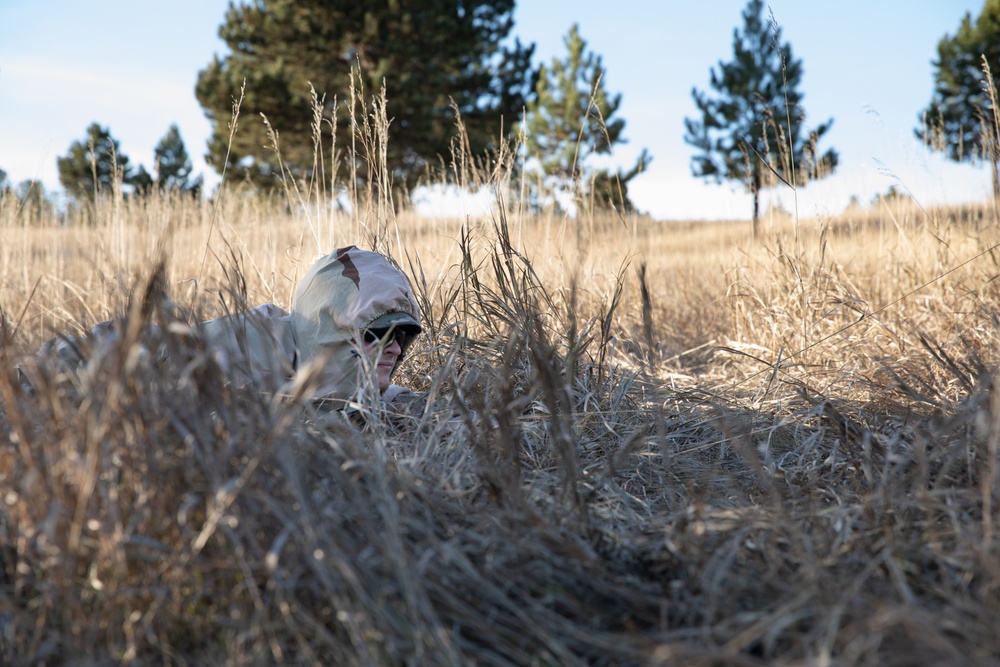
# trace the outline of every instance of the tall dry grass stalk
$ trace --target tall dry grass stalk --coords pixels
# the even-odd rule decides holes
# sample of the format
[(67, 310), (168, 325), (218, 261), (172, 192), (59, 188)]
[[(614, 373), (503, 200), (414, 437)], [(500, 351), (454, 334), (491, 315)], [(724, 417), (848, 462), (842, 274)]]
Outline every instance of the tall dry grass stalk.
[[(283, 198), (261, 198), (228, 183), (211, 203), (169, 195), (102, 198), (91, 227), (25, 218), (11, 198), (0, 200), (0, 653), (5, 664), (816, 665), (999, 664), (998, 450), (1000, 410), (996, 397), (997, 221), (991, 206), (930, 210), (897, 201), (823, 220), (767, 220), (756, 243), (745, 223), (659, 223), (640, 217), (534, 217), (514, 204), (511, 157), (454, 156), (450, 179), (497, 187), (494, 213), (465, 219), (422, 218), (399, 206), (384, 168), (385, 96), (368, 101), (358, 92), (355, 146), (332, 148), (315, 183), (288, 183)], [(412, 275), (428, 323), (399, 380), (429, 395), (425, 410), (395, 417), (371, 405), (363, 424), (317, 410), (304, 395), (283, 400), (232, 388), (209, 361), (191, 324), (245, 302), (288, 304), (296, 282), (317, 254), (352, 242), (392, 254)], [(122, 317), (122, 339), (72, 374), (43, 366), (26, 388), (16, 365), (55, 332), (78, 333), (109, 317)], [(349, 208), (337, 208), (336, 173), (367, 171), (368, 184), (348, 176)], [(140, 338), (151, 321), (166, 326), (146, 345), (170, 350), (164, 359), (141, 353)]]

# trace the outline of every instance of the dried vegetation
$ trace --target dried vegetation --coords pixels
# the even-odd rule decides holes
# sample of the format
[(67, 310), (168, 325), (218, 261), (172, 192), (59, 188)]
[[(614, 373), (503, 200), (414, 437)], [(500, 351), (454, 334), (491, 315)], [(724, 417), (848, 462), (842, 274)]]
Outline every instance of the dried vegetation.
[[(355, 206), (355, 213), (244, 197), (234, 188), (207, 205), (174, 199), (107, 199), (90, 227), (22, 224), (13, 200), (0, 201), (0, 302), (3, 318), (0, 387), (0, 651), (4, 664), (601, 665), (1000, 665), (999, 400), (996, 384), (997, 216), (992, 207), (934, 210), (896, 203), (831, 220), (773, 221), (754, 242), (745, 223), (658, 224), (642, 218), (533, 216), (500, 201), (490, 215), (431, 221), (381, 205)], [(287, 304), (296, 280), (318, 252), (351, 242), (389, 252), (413, 275), (429, 325), (400, 379), (430, 396), (424, 411), (401, 418), (371, 407), (363, 424), (318, 411), (299, 394), (277, 399), (227, 386), (187, 325), (245, 302)], [(53, 332), (75, 333), (111, 316), (124, 318), (126, 335), (73, 375), (42, 367), (26, 391), (16, 365)], [(138, 337), (150, 322), (164, 324), (165, 361), (139, 353)]]

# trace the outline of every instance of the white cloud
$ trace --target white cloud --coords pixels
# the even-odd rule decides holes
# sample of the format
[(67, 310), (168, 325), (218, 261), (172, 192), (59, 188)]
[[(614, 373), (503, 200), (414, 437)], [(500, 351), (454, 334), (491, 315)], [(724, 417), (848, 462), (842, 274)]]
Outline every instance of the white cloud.
[(8, 97), (8, 102), (23, 103), (51, 103), (76, 106), (92, 104), (108, 105), (127, 101), (127, 107), (139, 106), (143, 103), (160, 103), (167, 102), (179, 96), (191, 96), (191, 86), (182, 86), (173, 81), (139, 79), (118, 77), (55, 65), (5, 61), (0, 66), (0, 85), (17, 95)]

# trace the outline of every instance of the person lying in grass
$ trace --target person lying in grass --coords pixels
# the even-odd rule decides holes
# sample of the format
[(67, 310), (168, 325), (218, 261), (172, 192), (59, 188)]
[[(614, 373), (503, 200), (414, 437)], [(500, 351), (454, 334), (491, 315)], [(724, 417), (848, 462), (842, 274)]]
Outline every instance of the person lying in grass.
[[(351, 246), (336, 250), (318, 260), (303, 277), (295, 291), (289, 312), (271, 303), (202, 323), (194, 329), (225, 376), (238, 386), (251, 385), (260, 391), (278, 392), (291, 381), (308, 376), (315, 388), (311, 395), (339, 407), (359, 398), (372, 379), (384, 403), (406, 403), (408, 390), (392, 383), (392, 377), (415, 337), (422, 332), (420, 309), (407, 276), (385, 255)], [(75, 337), (60, 336), (47, 341), (35, 357), (40, 366), (50, 367), (53, 360), (62, 367), (76, 368), (100, 361), (100, 351), (119, 338), (118, 323), (109, 320), (94, 327), (89, 336)], [(160, 333), (157, 327), (149, 328), (148, 339)], [(25, 376), (33, 385), (30, 367)]]

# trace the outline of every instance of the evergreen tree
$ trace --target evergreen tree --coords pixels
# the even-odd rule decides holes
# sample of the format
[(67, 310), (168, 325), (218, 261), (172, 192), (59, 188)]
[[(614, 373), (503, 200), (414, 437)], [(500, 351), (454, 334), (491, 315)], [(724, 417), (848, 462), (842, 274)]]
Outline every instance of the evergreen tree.
[(621, 103), (621, 94), (609, 96), (604, 84), (604, 69), (601, 56), (587, 50), (587, 43), (580, 35), (575, 23), (564, 38), (567, 54), (564, 59), (554, 58), (549, 68), (540, 67), (535, 98), (527, 106), (525, 143), (529, 157), (537, 159), (547, 189), (582, 195), (586, 200), (589, 193), (599, 207), (633, 208), (627, 197), (627, 183), (644, 168), (650, 159), (644, 149), (636, 166), (628, 172), (593, 171), (586, 163), (591, 155), (610, 154), (614, 145), (626, 142), (622, 135), (626, 122), (615, 115)]
[(8, 177), (7, 172), (0, 168), (0, 193), (10, 188), (10, 185), (8, 181)]
[(697, 119), (685, 119), (686, 132), (685, 141), (700, 151), (692, 159), (692, 173), (696, 176), (722, 180), (739, 181), (753, 196), (753, 232), (757, 236), (759, 225), (759, 197), (761, 189), (772, 184), (771, 174), (791, 186), (798, 186), (831, 174), (838, 163), (838, 155), (832, 148), (820, 156), (817, 143), (832, 125), (832, 119), (807, 132), (803, 130), (805, 114), (801, 106), (802, 97), (799, 88), (803, 71), (801, 61), (793, 58), (790, 45), (782, 44), (780, 28), (763, 20), (763, 0), (750, 0), (742, 15), (744, 23), (742, 31), (733, 30), (733, 62), (718, 64), (720, 70), (710, 69), (710, 85), (719, 94), (715, 99), (693, 88), (692, 95), (700, 115)]
[(598, 169), (591, 173), (586, 184), (585, 201), (589, 205), (591, 201), (596, 209), (624, 211), (622, 212), (635, 212), (635, 207), (629, 196), (628, 187), (631, 180), (645, 169), (651, 159), (645, 149), (634, 167), (625, 173), (619, 169), (612, 171), (605, 169)]
[(37, 222), (52, 219), (54, 211), (54, 207), (42, 182), (34, 179), (21, 181), (13, 190), (20, 203), (20, 216), (24, 219)]
[(161, 138), (154, 150), (156, 182), (161, 190), (166, 191), (174, 190), (178, 191), (196, 193), (200, 190), (201, 178), (191, 181), (192, 164), (176, 123), (172, 124), (165, 135)]
[[(938, 57), (933, 63), (935, 70), (935, 86), (930, 104), (920, 113), (921, 125), (914, 131), (917, 137), (933, 150), (941, 151), (956, 162), (984, 160), (991, 164), (994, 195), (1000, 197), (1000, 178), (998, 174), (997, 134), (989, 88), (997, 89), (1000, 78), (1000, 0), (987, 0), (980, 14), (974, 21), (969, 13), (964, 16), (954, 36), (945, 35), (938, 43)], [(983, 67), (984, 56), (993, 80), (987, 82)]]
[(116, 169), (121, 173), (124, 182), (130, 182), (129, 158), (121, 152), (119, 141), (112, 137), (108, 128), (102, 128), (97, 123), (93, 123), (87, 128), (87, 138), (71, 143), (67, 155), (56, 159), (60, 182), (65, 189), (68, 196), (76, 201), (93, 200), (97, 193), (110, 193), (115, 179), (118, 175)]
[(129, 184), (133, 187), (136, 194), (143, 195), (148, 195), (154, 190), (155, 182), (153, 177), (146, 169), (144, 165), (139, 165), (136, 169), (130, 176), (128, 180)]
[[(337, 116), (337, 150), (351, 146), (348, 98), (354, 71), (368, 95), (386, 86), (390, 119), (387, 162), (393, 180), (411, 189), (427, 166), (448, 153), (456, 122), (452, 102), (458, 108), (468, 133), (468, 147), (474, 155), (497, 145), (502, 132), (513, 128), (530, 91), (532, 47), (504, 44), (513, 26), (514, 0), (370, 0), (256, 0), (249, 4), (232, 3), (219, 33), (232, 52), (223, 58), (216, 57), (198, 76), (196, 95), (213, 126), (206, 160), (219, 172), (238, 180), (249, 179), (264, 189), (278, 186), (279, 165), (258, 114), (263, 114), (280, 137), (281, 164), (299, 179), (312, 175), (314, 166), (312, 86), (324, 105), (325, 117)], [(240, 111), (240, 126), (230, 145), (230, 122), (234, 100), (240, 98), (243, 81), (247, 81)]]

